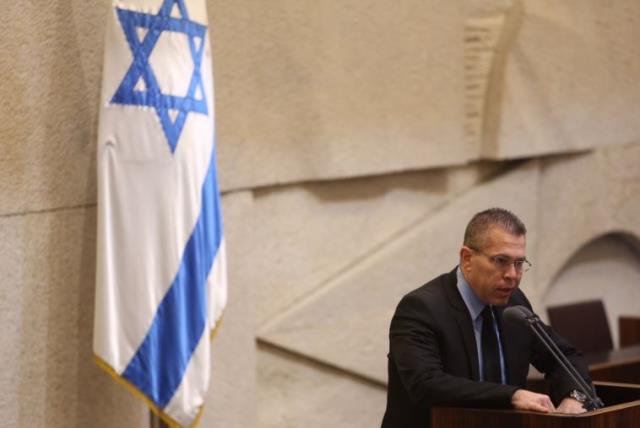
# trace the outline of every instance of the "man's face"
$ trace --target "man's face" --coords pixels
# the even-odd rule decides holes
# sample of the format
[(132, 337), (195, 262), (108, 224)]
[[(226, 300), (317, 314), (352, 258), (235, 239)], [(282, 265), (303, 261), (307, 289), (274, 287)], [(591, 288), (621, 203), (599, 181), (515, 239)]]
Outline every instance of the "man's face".
[(465, 278), (478, 297), (484, 302), (491, 305), (506, 305), (511, 295), (519, 285), (523, 272), (518, 272), (512, 263), (502, 267), (496, 260), (523, 260), (525, 256), (525, 237), (510, 234), (499, 227), (491, 227), (486, 235), (485, 243), (483, 248), (475, 249), (463, 246), (460, 251), (461, 268)]

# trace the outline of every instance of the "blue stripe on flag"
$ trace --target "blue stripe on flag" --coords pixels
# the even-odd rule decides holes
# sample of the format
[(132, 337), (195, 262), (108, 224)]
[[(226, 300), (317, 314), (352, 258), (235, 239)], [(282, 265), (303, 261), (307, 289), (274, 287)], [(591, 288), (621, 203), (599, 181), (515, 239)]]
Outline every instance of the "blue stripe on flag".
[(162, 409), (170, 401), (181, 382), (188, 363), (204, 331), (207, 318), (206, 281), (222, 239), (222, 224), (218, 186), (216, 178), (216, 152), (214, 143), (208, 171), (202, 190), (202, 207), (198, 220), (188, 241), (175, 279), (159, 306), (148, 334), (122, 375), (134, 385), (157, 405)]

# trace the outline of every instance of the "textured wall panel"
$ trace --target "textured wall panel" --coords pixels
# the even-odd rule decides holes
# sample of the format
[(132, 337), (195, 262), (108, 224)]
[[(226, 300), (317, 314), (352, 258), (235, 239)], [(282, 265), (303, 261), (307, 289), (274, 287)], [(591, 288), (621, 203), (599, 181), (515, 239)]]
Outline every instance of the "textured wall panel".
[(60, 0), (51, 2), (10, 2), (3, 6), (4, 24), (0, 29), (3, 53), (0, 59), (0, 95), (2, 99), (0, 106), (0, 139), (2, 146), (0, 157), (0, 214), (20, 212), (78, 205), (95, 202), (95, 142), (105, 19), (107, 0), (87, 8), (86, 2)]
[(291, 305), (318, 292), (325, 283), (351, 267), (370, 252), (383, 245), (458, 192), (476, 183), (493, 170), (491, 165), (394, 175), (365, 179), (345, 180), (333, 182), (275, 188), (268, 191), (256, 191), (252, 213), (243, 225), (243, 236), (239, 243), (243, 248), (242, 255), (248, 264), (242, 273), (243, 281), (253, 284), (256, 294), (257, 321), (260, 328), (284, 315)]
[(253, 215), (250, 192), (240, 192), (223, 197), (224, 230), (227, 248), (228, 267), (228, 304), (225, 309), (218, 333), (212, 344), (211, 367), (211, 380), (205, 404), (205, 409), (200, 423), (200, 427), (256, 427), (256, 367), (254, 289), (254, 284), (245, 280), (244, 272), (253, 269), (254, 261), (244, 253), (240, 240), (247, 237), (241, 232), (248, 222), (248, 217)]
[[(328, 284), (311, 298), (296, 305), (283, 317), (259, 333), (262, 339), (283, 348), (321, 360), (354, 373), (385, 382), (387, 374), (388, 331), (390, 319), (402, 295), (440, 274), (450, 270), (458, 263), (458, 254), (465, 226), (474, 213), (492, 206), (502, 206), (516, 212), (530, 228), (527, 245), (529, 253), (534, 253), (536, 246), (537, 199), (536, 192), (538, 177), (538, 162), (532, 162), (517, 170), (480, 185), (461, 195), (370, 253)], [(527, 274), (521, 284), (525, 289), (535, 278)]]
[(84, 426), (101, 427), (124, 426), (144, 426), (148, 417), (146, 407), (113, 381), (95, 365), (92, 359), (92, 338), (95, 261), (95, 210), (74, 209), (49, 213), (0, 218), (0, 244), (2, 288), (2, 348), (4, 368), (1, 375), (0, 403), (11, 403), (0, 407), (3, 422), (9, 421), (9, 426)]
[(537, 268), (541, 296), (545, 294), (553, 279), (560, 271), (566, 262), (584, 245), (596, 237), (612, 232), (626, 232), (634, 236), (640, 236), (640, 207), (637, 202), (640, 198), (640, 145), (627, 145), (607, 148), (581, 155), (564, 156), (546, 160), (542, 164), (540, 188), (540, 242), (544, 244), (538, 253)]
[(21, 373), (20, 368), (22, 351), (21, 346), (21, 333), (23, 329), (21, 321), (25, 297), (25, 288), (21, 286), (24, 275), (24, 246), (22, 228), (24, 219), (17, 217), (0, 219), (0, 261), (0, 274), (2, 281), (0, 288), (0, 324), (3, 329), (0, 351), (0, 360), (6, 365), (0, 372), (0, 415), (7, 426), (18, 426), (21, 419), (20, 405), (16, 405), (20, 394)]
[(411, 0), (393, 4), (380, 0), (364, 2), (331, 0), (322, 2), (291, 0), (262, 1), (246, 0), (214, 2), (211, 7), (220, 148), (222, 188), (252, 187), (275, 183), (344, 177), (462, 163), (477, 156), (478, 150), (463, 139), (464, 93), (462, 51), (464, 18), (462, 2)]
[(263, 428), (365, 428), (380, 426), (386, 403), (386, 392), (384, 388), (308, 361), (262, 346), (258, 353), (258, 427)]
[(525, 0), (514, 1), (505, 22), (504, 36), (509, 38), (497, 47), (500, 51), (492, 71), (492, 86), (488, 94), (483, 152), (487, 156), (497, 158), (538, 155), (548, 153), (569, 152), (612, 144), (627, 143), (640, 140), (640, 123), (637, 119), (640, 109), (640, 85), (636, 84), (640, 71), (640, 3), (636, 1), (619, 1), (607, 3), (596, 0), (545, 1)]

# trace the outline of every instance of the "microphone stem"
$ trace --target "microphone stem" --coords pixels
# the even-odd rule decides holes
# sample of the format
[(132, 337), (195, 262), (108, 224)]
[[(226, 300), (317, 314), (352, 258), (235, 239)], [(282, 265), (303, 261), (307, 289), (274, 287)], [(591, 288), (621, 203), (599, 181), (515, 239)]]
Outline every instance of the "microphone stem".
[(553, 354), (566, 372), (568, 373), (575, 384), (587, 397), (589, 402), (588, 406), (596, 409), (603, 406), (600, 401), (595, 395), (591, 388), (573, 366), (566, 358), (559, 349), (555, 343), (540, 324), (540, 320), (535, 317), (527, 318), (528, 323), (532, 330), (543, 344), (547, 345), (548, 350)]
[(577, 371), (573, 365), (569, 363), (565, 356), (560, 350), (552, 339), (548, 334), (538, 319), (536, 320), (536, 324), (549, 343), (550, 343), (553, 350), (563, 361), (568, 366), (575, 376), (580, 380), (580, 384), (585, 391), (583, 392), (592, 398), (589, 393), (595, 393), (582, 377)]

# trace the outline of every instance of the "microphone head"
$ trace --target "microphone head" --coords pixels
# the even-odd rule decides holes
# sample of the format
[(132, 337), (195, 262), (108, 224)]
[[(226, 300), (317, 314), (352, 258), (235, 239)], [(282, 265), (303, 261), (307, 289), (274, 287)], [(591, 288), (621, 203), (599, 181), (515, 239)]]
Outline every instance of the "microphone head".
[(511, 306), (507, 308), (503, 311), (503, 319), (507, 321), (517, 323), (524, 324), (528, 318), (534, 317), (534, 315), (529, 309), (524, 306), (517, 305), (515, 306)]

